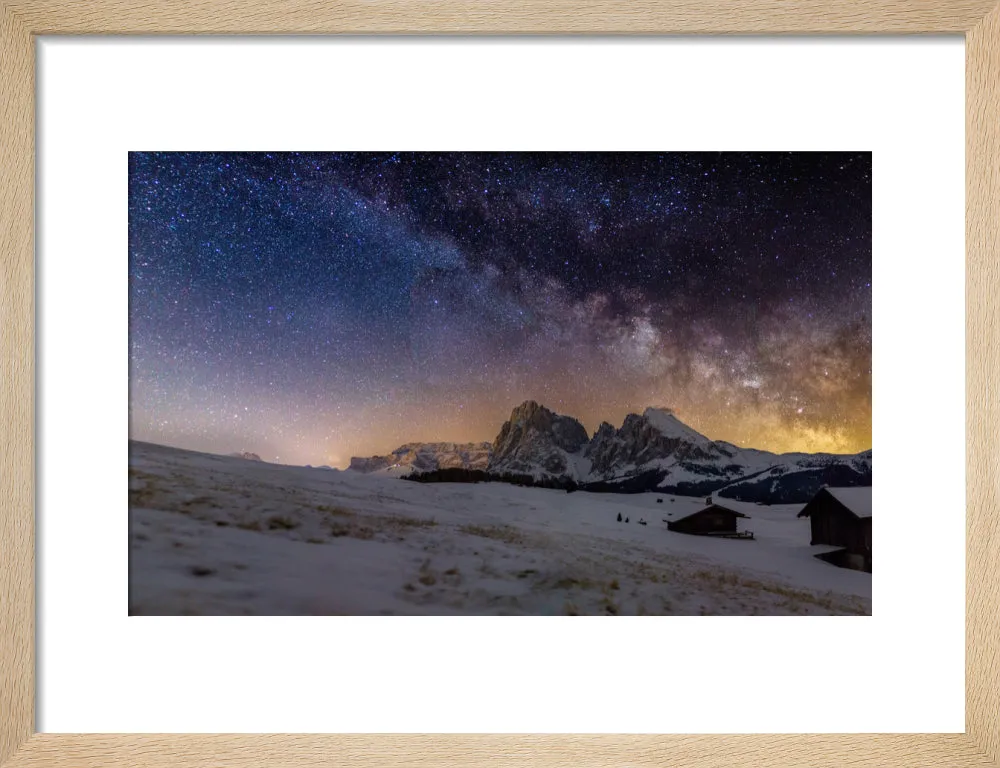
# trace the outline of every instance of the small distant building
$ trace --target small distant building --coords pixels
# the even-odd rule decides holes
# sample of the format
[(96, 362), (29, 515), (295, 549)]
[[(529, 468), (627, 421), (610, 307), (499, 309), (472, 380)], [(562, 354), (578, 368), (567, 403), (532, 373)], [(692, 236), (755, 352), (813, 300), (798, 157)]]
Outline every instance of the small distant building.
[(871, 486), (865, 487), (823, 487), (802, 510), (798, 516), (811, 518), (811, 545), (828, 545), (838, 548), (832, 551), (822, 553), (816, 556), (841, 567), (872, 572), (871, 531), (872, 509)]
[(710, 503), (705, 506), (675, 520), (667, 520), (667, 528), (672, 531), (691, 534), (730, 537), (752, 538), (752, 532), (738, 532), (738, 520), (749, 516), (718, 503)]

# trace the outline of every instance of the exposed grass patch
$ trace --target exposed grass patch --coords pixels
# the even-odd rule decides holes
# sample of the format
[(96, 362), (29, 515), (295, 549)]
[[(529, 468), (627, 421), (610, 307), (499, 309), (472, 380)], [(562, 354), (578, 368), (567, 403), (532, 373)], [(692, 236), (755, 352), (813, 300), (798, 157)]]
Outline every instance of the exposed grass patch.
[(394, 531), (404, 530), (410, 528), (429, 528), (437, 525), (436, 521), (432, 519), (412, 518), (404, 516), (394, 515), (389, 516), (382, 516), (375, 519), (380, 526)]
[(352, 530), (352, 526), (339, 523), (332, 523), (327, 527), (333, 537), (338, 537), (349, 536)]
[(509, 544), (520, 545), (525, 543), (525, 536), (517, 529), (508, 525), (488, 525), (468, 524), (460, 527), (459, 531), (466, 534), (497, 540)]
[(155, 496), (155, 492), (152, 487), (148, 486), (143, 488), (129, 488), (129, 506), (144, 507), (148, 506)]
[(695, 578), (709, 583), (723, 591), (727, 588), (734, 589), (745, 589), (758, 593), (768, 593), (785, 598), (782, 607), (794, 613), (800, 613), (804, 606), (813, 605), (824, 609), (832, 613), (852, 613), (866, 615), (866, 611), (843, 600), (836, 600), (831, 593), (816, 594), (775, 583), (762, 582), (756, 579), (746, 578), (732, 572), (700, 570), (693, 573)]
[(445, 570), (441, 579), (450, 586), (454, 587), (459, 585), (462, 583), (463, 579), (457, 566)]
[(200, 496), (187, 500), (181, 503), (181, 506), (187, 508), (200, 507), (219, 508), (220, 506), (213, 498), (206, 496)]
[(329, 515), (345, 517), (354, 517), (355, 513), (342, 507), (327, 505), (319, 505), (314, 508), (320, 512)]
[(663, 585), (670, 582), (669, 571), (660, 567), (652, 566), (644, 563), (640, 563), (628, 573), (634, 578), (640, 581), (646, 581), (657, 584), (663, 583)]
[(300, 523), (284, 516), (279, 515), (275, 515), (268, 518), (267, 523), (268, 530), (292, 530), (299, 527)]
[(433, 571), (430, 566), (431, 561), (428, 559), (422, 563), (419, 571), (418, 582), (426, 586), (433, 586), (438, 581)]
[(565, 590), (574, 589), (579, 589), (586, 590), (593, 589), (598, 586), (597, 583), (588, 578), (582, 577), (581, 578), (566, 576), (561, 577), (552, 584), (552, 588)]
[(620, 588), (619, 583), (617, 579), (613, 579), (609, 584), (609, 588), (612, 590), (619, 590)]
[(236, 527), (245, 530), (258, 531), (262, 531), (262, 526), (259, 520), (252, 520), (250, 521), (241, 521), (236, 523)]
[(350, 537), (365, 540), (369, 540), (374, 537), (375, 532), (372, 528), (352, 522), (348, 523), (344, 523), (334, 520), (328, 521), (327, 528), (333, 537)]

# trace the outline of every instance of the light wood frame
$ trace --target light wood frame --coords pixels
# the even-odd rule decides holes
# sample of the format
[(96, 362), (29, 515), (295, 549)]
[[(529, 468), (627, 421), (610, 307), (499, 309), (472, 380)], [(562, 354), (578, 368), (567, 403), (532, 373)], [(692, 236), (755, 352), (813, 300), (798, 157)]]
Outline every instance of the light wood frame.
[[(1000, 6), (991, 0), (275, 0), (0, 0), (0, 423), (4, 428), (0, 453), (0, 767), (9, 768), (49, 765), (209, 766), (465, 766), (501, 762), (506, 765), (588, 767), (657, 765), (711, 767), (748, 766), (992, 766), (1000, 764), (1000, 469), (998, 365), (1000, 361), (1000, 250)], [(436, 34), (872, 34), (964, 34), (966, 42), (966, 172), (967, 578), (966, 733), (915, 735), (552, 736), (206, 735), (64, 735), (35, 733), (34, 344), (34, 237), (35, 36), (77, 34)]]

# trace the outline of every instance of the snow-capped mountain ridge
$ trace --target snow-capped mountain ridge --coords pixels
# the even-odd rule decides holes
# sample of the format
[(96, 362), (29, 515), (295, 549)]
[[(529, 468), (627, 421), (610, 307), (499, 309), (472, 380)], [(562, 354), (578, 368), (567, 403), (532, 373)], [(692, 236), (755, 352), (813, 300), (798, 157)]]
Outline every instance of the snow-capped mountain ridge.
[[(564, 455), (562, 463), (578, 470), (574, 472), (558, 469), (560, 462), (518, 462), (517, 470), (540, 480), (564, 479), (574, 481), (591, 490), (628, 491), (656, 490), (690, 494), (717, 493), (751, 501), (806, 501), (824, 484), (871, 485), (871, 450), (855, 455), (793, 453), (777, 454), (710, 439), (685, 424), (669, 408), (647, 408), (642, 415), (630, 413), (618, 429), (605, 421), (582, 448), (583, 463)], [(541, 433), (531, 437), (532, 449), (507, 444), (501, 451), (494, 442), (493, 459), (488, 467), (491, 472), (511, 471), (504, 457), (513, 453), (521, 455), (545, 454), (546, 437)]]
[(434, 443), (414, 443), (406, 443), (385, 456), (359, 457), (351, 457), (349, 469), (366, 473), (384, 471), (394, 474), (407, 474), (412, 471), (422, 472), (449, 468), (486, 469), (490, 458), (491, 444), (487, 442), (463, 443), (442, 442)]
[(573, 484), (588, 490), (630, 492), (652, 490), (693, 495), (715, 493), (749, 501), (795, 503), (808, 500), (823, 485), (871, 485), (871, 450), (852, 455), (790, 453), (780, 454), (737, 446), (724, 441), (714, 441), (681, 422), (670, 408), (646, 408), (642, 414), (628, 414), (619, 429), (604, 421), (591, 437), (577, 419), (556, 413), (532, 400), (515, 407), (492, 443), (470, 444), (477, 447), (474, 460), (451, 458), (460, 451), (445, 451), (433, 446), (454, 444), (407, 444), (385, 458), (352, 459), (351, 468), (366, 472), (394, 468), (402, 474), (452, 467), (482, 469), (495, 476), (529, 476), (535, 481)]
[(650, 425), (666, 437), (682, 438), (694, 443), (711, 443), (710, 439), (702, 435), (679, 420), (672, 409), (660, 407), (656, 408), (650, 407), (645, 409), (642, 416)]
[(539, 481), (572, 481), (586, 490), (627, 491), (657, 490), (695, 495), (714, 492), (745, 500), (789, 503), (808, 500), (823, 484), (871, 485), (871, 450), (854, 455), (792, 453), (780, 454), (740, 447), (724, 441), (714, 441), (683, 423), (670, 408), (646, 408), (642, 414), (628, 414), (619, 429), (604, 421), (588, 441), (582, 427), (575, 419), (554, 413), (530, 400), (514, 409), (493, 445), (493, 454), (488, 467), (490, 474), (526, 474)]

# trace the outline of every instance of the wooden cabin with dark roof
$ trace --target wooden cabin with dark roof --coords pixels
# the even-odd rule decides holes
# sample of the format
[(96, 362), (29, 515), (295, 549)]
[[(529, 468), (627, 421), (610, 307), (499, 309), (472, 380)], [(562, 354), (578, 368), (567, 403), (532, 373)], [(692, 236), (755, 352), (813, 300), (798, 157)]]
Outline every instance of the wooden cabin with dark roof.
[(672, 531), (696, 535), (717, 536), (731, 538), (754, 538), (751, 531), (738, 531), (738, 520), (749, 516), (719, 503), (713, 503), (710, 496), (706, 501), (706, 505), (675, 520), (665, 520), (668, 529)]
[(823, 487), (799, 513), (797, 517), (809, 517), (811, 525), (811, 545), (829, 545), (837, 549), (817, 554), (821, 558), (838, 566), (872, 572), (871, 524), (872, 516), (872, 488), (868, 487)]

